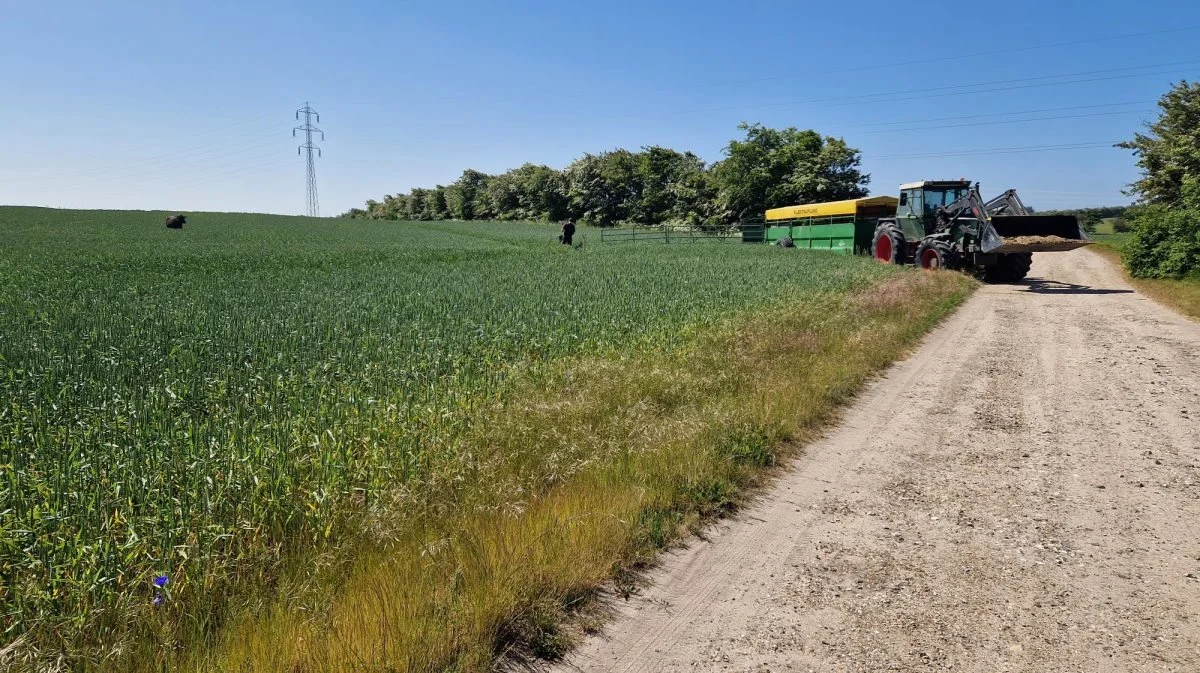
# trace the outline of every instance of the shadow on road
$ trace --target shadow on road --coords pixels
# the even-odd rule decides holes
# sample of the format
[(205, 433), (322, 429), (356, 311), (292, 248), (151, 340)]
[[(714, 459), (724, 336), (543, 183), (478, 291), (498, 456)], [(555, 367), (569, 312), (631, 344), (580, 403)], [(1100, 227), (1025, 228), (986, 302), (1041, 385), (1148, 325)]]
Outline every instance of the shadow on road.
[(1088, 286), (1036, 278), (1028, 278), (1015, 285), (1026, 287), (1028, 292), (1051, 294), (1110, 294), (1133, 293), (1132, 289), (1114, 289), (1094, 288)]

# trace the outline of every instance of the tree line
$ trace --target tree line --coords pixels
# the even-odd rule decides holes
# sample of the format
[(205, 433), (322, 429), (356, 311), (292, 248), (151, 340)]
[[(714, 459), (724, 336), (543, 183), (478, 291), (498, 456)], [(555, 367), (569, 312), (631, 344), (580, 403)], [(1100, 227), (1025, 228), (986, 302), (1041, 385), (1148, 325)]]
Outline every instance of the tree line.
[(466, 169), (455, 183), (384, 196), (382, 201), (368, 200), (363, 208), (352, 208), (344, 217), (387, 220), (575, 220), (595, 226), (611, 226), (624, 223), (651, 225), (675, 223), (697, 226), (718, 226), (761, 215), (765, 209), (794, 204), (865, 197), (870, 176), (860, 171), (861, 153), (841, 139), (791, 127), (780, 129), (745, 123), (738, 126), (744, 135), (727, 143), (721, 160), (708, 165), (695, 154), (657, 146), (634, 151), (619, 149), (582, 156), (561, 170), (531, 162), (497, 175)]

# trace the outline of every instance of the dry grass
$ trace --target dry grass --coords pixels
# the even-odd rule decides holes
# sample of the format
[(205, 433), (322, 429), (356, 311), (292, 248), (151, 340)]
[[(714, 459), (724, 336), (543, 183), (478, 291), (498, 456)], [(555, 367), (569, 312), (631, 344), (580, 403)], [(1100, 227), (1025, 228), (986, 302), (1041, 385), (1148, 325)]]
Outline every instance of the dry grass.
[(626, 571), (652, 563), (653, 555), (705, 519), (733, 509), (779, 460), (792, 454), (869, 376), (892, 361), (968, 294), (973, 282), (958, 274), (906, 272), (858, 295), (815, 294), (745, 322), (696, 336), (686, 349), (623, 360), (572, 361), (503, 403), (483, 411), (479, 430), (457, 445), (461, 467), (397, 519), (393, 512), (379, 516), (377, 535), (362, 544), (352, 563), (330, 572), (297, 567), (277, 601), (241, 615), (214, 649), (174, 663), (174, 669), (300, 673), (334, 671), (488, 671), (501, 656), (558, 657), (571, 643), (570, 631), (562, 628), (606, 581), (623, 588)]
[(1127, 273), (1122, 263), (1120, 250), (1110, 245), (1101, 243), (1093, 245), (1091, 249), (1100, 254), (1117, 266), (1126, 280), (1140, 292), (1150, 297), (1156, 301), (1194, 319), (1200, 319), (1200, 278), (1168, 279), (1154, 279), (1134, 278)]

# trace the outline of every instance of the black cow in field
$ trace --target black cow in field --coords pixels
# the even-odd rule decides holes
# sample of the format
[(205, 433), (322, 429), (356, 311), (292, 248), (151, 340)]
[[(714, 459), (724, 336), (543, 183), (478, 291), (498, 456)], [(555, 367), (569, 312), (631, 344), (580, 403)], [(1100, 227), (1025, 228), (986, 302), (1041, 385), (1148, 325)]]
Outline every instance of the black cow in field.
[(182, 215), (176, 215), (170, 216), (166, 219), (166, 227), (172, 229), (182, 229), (184, 224), (186, 223), (186, 217)]

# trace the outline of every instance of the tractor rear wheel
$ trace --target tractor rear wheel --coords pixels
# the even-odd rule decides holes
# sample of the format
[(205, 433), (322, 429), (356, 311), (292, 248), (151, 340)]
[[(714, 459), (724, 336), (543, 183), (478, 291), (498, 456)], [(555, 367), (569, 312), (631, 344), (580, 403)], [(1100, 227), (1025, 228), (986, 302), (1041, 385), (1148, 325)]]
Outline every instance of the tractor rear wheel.
[(920, 243), (916, 253), (916, 262), (921, 268), (931, 270), (944, 269), (951, 270), (959, 267), (959, 255), (954, 245), (945, 239), (927, 238)]
[(903, 233), (897, 224), (890, 222), (878, 224), (875, 231), (871, 250), (873, 258), (880, 262), (896, 264), (902, 264), (906, 262), (906, 241)]
[(1032, 261), (1032, 253), (1007, 253), (1009, 254), (999, 254), (997, 264), (985, 267), (984, 274), (984, 281), (991, 283), (1015, 283), (1024, 279), (1030, 270)]

